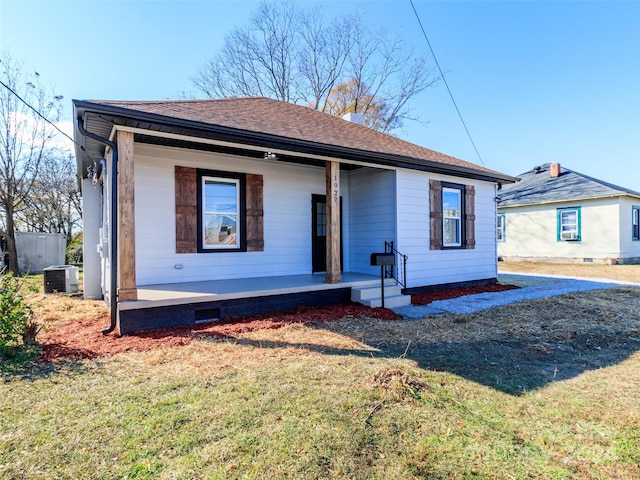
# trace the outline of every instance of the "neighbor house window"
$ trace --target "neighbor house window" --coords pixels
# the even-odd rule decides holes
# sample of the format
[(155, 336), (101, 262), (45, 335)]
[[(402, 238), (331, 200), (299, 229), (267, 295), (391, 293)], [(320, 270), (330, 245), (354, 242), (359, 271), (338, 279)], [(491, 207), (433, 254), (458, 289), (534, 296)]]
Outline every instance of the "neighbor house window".
[(462, 211), (462, 192), (460, 188), (443, 187), (442, 191), (443, 217), (443, 247), (457, 247), (461, 246), (462, 218), (461, 209)]
[(576, 241), (581, 239), (580, 236), (580, 207), (573, 207), (571, 208), (563, 208), (557, 210), (557, 229), (558, 241)]
[(498, 214), (497, 217), (497, 221), (496, 225), (497, 229), (496, 236), (498, 242), (504, 242), (506, 238), (506, 221), (505, 214)]
[(632, 206), (632, 240), (640, 240), (640, 206)]

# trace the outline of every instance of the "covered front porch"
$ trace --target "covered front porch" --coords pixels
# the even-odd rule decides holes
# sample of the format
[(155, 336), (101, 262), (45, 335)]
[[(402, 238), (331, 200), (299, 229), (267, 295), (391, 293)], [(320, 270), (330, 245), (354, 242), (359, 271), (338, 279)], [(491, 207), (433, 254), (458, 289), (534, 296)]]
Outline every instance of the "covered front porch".
[[(273, 311), (282, 311), (304, 306), (321, 306), (351, 301), (351, 288), (380, 286), (380, 276), (350, 272), (343, 272), (339, 283), (326, 283), (325, 274), (293, 275), (176, 283), (138, 286), (138, 300), (119, 302), (118, 307), (119, 316), (118, 323), (120, 334), (153, 329), (173, 327), (217, 320), (228, 317), (253, 315)], [(391, 279), (387, 279), (385, 283), (396, 283)]]

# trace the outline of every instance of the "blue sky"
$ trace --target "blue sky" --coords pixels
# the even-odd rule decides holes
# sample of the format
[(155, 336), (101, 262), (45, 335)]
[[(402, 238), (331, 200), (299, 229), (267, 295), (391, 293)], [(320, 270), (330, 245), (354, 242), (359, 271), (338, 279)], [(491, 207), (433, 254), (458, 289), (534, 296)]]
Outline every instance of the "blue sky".
[[(486, 166), (514, 176), (546, 162), (558, 162), (569, 168), (640, 192), (640, 1), (565, 1), (561, 2), (525, 1), (413, 1), (460, 109)], [(249, 1), (51, 1), (45, 2), (0, 0), (0, 46), (25, 62), (25, 67), (35, 69), (66, 98), (66, 119), (71, 120), (71, 99), (157, 99), (178, 98), (184, 92), (199, 96), (191, 81), (198, 67), (217, 50), (230, 26), (246, 24), (257, 3)], [(424, 92), (411, 103), (413, 113), (429, 124), (412, 122), (396, 133), (403, 139), (480, 164), (442, 82), (439, 86)], [(409, 0), (360, 2), (332, 1), (321, 2), (327, 14), (362, 11), (368, 20), (402, 36), (417, 51), (428, 52)]]

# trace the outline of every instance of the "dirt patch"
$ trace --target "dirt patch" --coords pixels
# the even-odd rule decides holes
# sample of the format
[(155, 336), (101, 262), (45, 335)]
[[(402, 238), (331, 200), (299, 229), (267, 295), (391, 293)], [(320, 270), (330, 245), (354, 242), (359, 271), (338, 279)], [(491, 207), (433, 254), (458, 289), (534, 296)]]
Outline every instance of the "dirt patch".
[(305, 307), (286, 312), (275, 312), (248, 317), (230, 317), (220, 321), (188, 326), (156, 330), (118, 337), (112, 334), (105, 336), (100, 332), (110, 324), (108, 316), (89, 319), (61, 321), (51, 324), (39, 339), (43, 348), (40, 363), (65, 359), (86, 359), (126, 352), (147, 351), (165, 347), (184, 345), (190, 343), (193, 339), (211, 337), (223, 338), (227, 337), (234, 338), (244, 333), (266, 329), (277, 329), (289, 324), (300, 323), (322, 323), (347, 318), (370, 318), (382, 320), (398, 320), (400, 316), (388, 309), (372, 309), (359, 304), (346, 304), (321, 308)]
[(451, 299), (463, 296), (482, 293), (493, 292), (498, 292), (520, 288), (520, 287), (514, 285), (494, 284), (489, 285), (469, 287), (459, 287), (442, 290), (436, 290), (419, 294), (412, 295), (412, 305), (426, 305), (434, 301), (441, 300)]

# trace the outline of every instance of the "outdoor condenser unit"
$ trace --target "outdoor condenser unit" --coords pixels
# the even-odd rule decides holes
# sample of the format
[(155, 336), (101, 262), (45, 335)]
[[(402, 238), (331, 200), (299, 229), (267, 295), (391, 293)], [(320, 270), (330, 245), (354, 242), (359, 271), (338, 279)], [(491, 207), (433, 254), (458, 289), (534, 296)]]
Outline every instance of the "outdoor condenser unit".
[(44, 293), (76, 293), (79, 289), (79, 267), (68, 265), (59, 265), (57, 266), (51, 266), (43, 269), (44, 275)]

